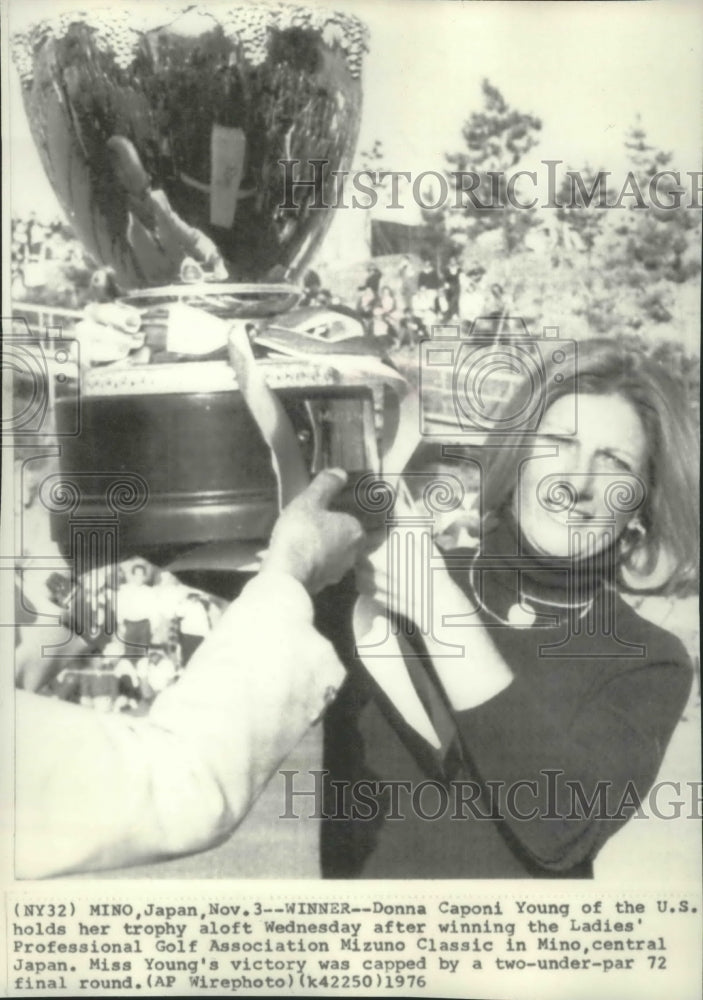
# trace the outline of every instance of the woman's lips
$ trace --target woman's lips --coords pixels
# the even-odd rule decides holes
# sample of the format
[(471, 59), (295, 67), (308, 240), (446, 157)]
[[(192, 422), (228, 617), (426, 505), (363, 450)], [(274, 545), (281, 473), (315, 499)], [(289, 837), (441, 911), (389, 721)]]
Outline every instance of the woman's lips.
[(576, 508), (567, 508), (551, 504), (542, 504), (543, 508), (548, 517), (561, 523), (571, 522), (575, 520), (586, 521), (592, 520), (595, 516), (594, 511)]
[(568, 516), (570, 520), (577, 519), (585, 521), (593, 519), (595, 515), (593, 511), (577, 507), (570, 511)]

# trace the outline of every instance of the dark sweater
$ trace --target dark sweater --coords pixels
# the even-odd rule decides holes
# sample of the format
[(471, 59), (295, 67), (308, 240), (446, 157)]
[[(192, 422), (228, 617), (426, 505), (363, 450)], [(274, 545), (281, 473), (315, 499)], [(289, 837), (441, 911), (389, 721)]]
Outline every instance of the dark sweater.
[[(344, 814), (335, 782), (372, 782), (360, 789), (367, 802), (356, 811), (372, 818), (331, 818), (322, 822), (321, 859), (325, 877), (406, 878), (460, 878), (591, 877), (593, 859), (607, 838), (619, 829), (654, 782), (667, 745), (685, 705), (692, 680), (687, 654), (677, 638), (638, 616), (622, 599), (615, 597), (616, 642), (588, 636), (564, 649), (544, 649), (567, 638), (569, 624), (525, 628), (491, 627), (490, 636), (515, 675), (512, 684), (485, 703), (467, 711), (452, 712), (457, 735), (446, 756), (433, 749), (405, 721), (357, 659), (349, 622), (354, 596), (350, 586), (328, 592), (320, 608), (318, 626), (332, 638), (349, 670), (347, 681), (325, 719), (324, 769), (328, 769), (325, 812), (332, 817)], [(387, 818), (392, 812), (391, 789), (380, 790), (375, 782), (410, 782), (412, 789), (429, 780), (448, 790), (446, 804), (437, 787), (427, 786), (418, 803), (426, 818), (412, 813), (410, 793), (396, 786), (398, 819)], [(606, 593), (596, 597), (595, 611), (602, 616)], [(578, 783), (580, 796), (566, 782)]]

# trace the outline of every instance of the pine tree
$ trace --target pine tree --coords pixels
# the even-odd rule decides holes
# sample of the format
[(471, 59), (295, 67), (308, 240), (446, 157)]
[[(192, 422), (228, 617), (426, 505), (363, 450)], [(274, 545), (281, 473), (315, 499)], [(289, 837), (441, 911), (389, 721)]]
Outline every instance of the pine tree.
[(619, 186), (635, 193), (626, 208), (558, 210), (567, 225), (592, 227), (593, 243), (588, 258), (580, 269), (584, 294), (584, 314), (593, 331), (607, 334), (637, 331), (652, 343), (659, 331), (682, 322), (682, 285), (696, 279), (700, 272), (701, 212), (687, 207), (672, 166), (673, 154), (654, 146), (639, 118), (626, 134), (624, 143), (628, 156), (628, 172)]
[(639, 270), (646, 281), (663, 280), (680, 283), (700, 274), (700, 268), (697, 258), (700, 250), (701, 228), (701, 213), (687, 206), (672, 168), (673, 153), (655, 148), (650, 142), (639, 117), (626, 135), (625, 146), (629, 154), (632, 173), (649, 206), (646, 211), (631, 209), (621, 231), (626, 237), (625, 255), (632, 267)]
[[(448, 179), (454, 190), (453, 203), (460, 202), (463, 206), (451, 220), (451, 234), (464, 244), (471, 242), (487, 231), (501, 229), (504, 253), (511, 254), (523, 244), (527, 230), (536, 224), (535, 213), (511, 204), (508, 187), (511, 176), (517, 166), (538, 142), (542, 124), (539, 118), (511, 107), (496, 86), (486, 79), (482, 81), (483, 108), (471, 114), (461, 131), (467, 149), (445, 156), (452, 170), (447, 172)], [(466, 178), (467, 171), (478, 176), (479, 182), (469, 194), (468, 187), (476, 178)]]
[(438, 271), (460, 250), (461, 244), (451, 237), (448, 226), (449, 213), (445, 207), (435, 209), (422, 209), (423, 226), (422, 233), (417, 249), (423, 258), (430, 259)]
[(565, 250), (568, 258), (570, 249), (579, 252), (583, 250), (590, 256), (606, 219), (605, 211), (589, 201), (589, 194), (597, 183), (597, 178), (601, 172), (587, 166), (579, 171), (567, 171), (557, 192), (555, 214), (561, 234), (561, 249)]

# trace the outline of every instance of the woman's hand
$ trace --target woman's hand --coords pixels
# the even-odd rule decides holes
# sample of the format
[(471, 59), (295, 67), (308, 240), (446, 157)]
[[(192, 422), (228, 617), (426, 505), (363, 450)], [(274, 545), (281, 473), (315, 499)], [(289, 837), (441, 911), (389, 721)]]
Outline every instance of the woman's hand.
[(436, 634), (442, 629), (444, 616), (472, 614), (476, 608), (450, 576), (443, 555), (433, 540), (427, 528), (398, 525), (383, 535), (370, 538), (370, 549), (356, 565), (356, 579), (359, 592), (377, 602), (393, 616), (401, 616), (415, 623), (423, 632), (432, 630)]
[[(476, 613), (476, 605), (453, 580), (428, 528), (400, 522), (386, 530), (382, 538), (375, 537), (376, 545), (357, 566), (357, 584), (360, 592), (385, 607), (390, 614), (399, 614), (413, 621), (421, 633), (424, 644), (451, 704), (455, 710), (466, 710), (481, 704), (501, 691), (512, 682), (513, 674), (496, 649)], [(409, 514), (413, 513), (412, 501), (401, 493), (396, 510)]]
[(435, 629), (441, 625), (443, 614), (470, 614), (475, 608), (450, 576), (436, 538), (445, 537), (451, 544), (462, 543), (468, 536), (466, 526), (476, 527), (474, 511), (453, 511), (442, 517), (436, 517), (430, 526), (417, 524), (418, 513), (408, 490), (400, 488), (395, 505), (395, 514), (409, 519), (405, 526), (402, 520), (372, 535), (367, 535), (367, 551), (356, 567), (357, 587), (360, 593), (374, 600), (392, 615), (399, 615), (412, 621), (424, 631), (434, 622)]

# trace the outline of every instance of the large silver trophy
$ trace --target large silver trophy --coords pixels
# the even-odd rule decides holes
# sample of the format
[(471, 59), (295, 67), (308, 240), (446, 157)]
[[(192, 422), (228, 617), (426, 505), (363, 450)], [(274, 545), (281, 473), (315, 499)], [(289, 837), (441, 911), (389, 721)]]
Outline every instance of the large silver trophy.
[[(257, 3), (180, 5), (165, 3), (70, 12), (38, 23), (13, 41), (30, 126), (49, 179), (81, 240), (96, 258), (113, 267), (119, 283), (127, 289), (166, 285), (178, 277), (183, 257), (200, 253), (204, 266), (218, 264), (220, 280), (243, 282), (295, 278), (314, 253), (332, 217), (329, 212), (311, 206), (333, 202), (334, 170), (348, 168), (357, 137), (361, 102), (360, 72), (366, 31), (356, 17), (283, 3)], [(316, 198), (299, 187), (296, 207), (289, 206), (281, 160), (296, 161), (295, 180), (314, 179), (312, 160), (326, 161), (324, 188)]]
[[(310, 474), (329, 464), (345, 466), (354, 480), (377, 468), (383, 440), (401, 381), (373, 355), (356, 320), (348, 316), (296, 323), (297, 282), (329, 227), (337, 171), (349, 168), (359, 126), (365, 28), (355, 17), (287, 3), (144, 5), (65, 13), (37, 23), (13, 42), (30, 126), (49, 179), (77, 234), (97, 261), (112, 269), (123, 299), (140, 313), (140, 348), (118, 363), (80, 367), (80, 433), (63, 437), (60, 475), (45, 490), (55, 537), (68, 551), (76, 509), (99, 520), (116, 496), (109, 477), (124, 478), (135, 497), (121, 506), (121, 552), (141, 552), (164, 564), (175, 548), (266, 539), (278, 510)], [(58, 396), (57, 423), (74, 418), (75, 404)]]

